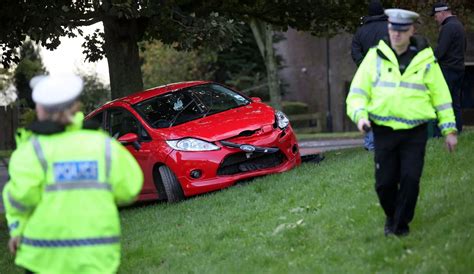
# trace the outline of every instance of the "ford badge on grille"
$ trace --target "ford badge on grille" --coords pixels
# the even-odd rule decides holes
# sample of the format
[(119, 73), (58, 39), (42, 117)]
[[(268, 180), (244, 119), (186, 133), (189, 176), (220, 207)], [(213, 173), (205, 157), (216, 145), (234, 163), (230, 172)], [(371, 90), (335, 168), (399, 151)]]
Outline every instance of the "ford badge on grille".
[(253, 152), (255, 151), (255, 147), (251, 145), (249, 145), (243, 144), (245, 145), (241, 145), (240, 148), (242, 151), (249, 152)]

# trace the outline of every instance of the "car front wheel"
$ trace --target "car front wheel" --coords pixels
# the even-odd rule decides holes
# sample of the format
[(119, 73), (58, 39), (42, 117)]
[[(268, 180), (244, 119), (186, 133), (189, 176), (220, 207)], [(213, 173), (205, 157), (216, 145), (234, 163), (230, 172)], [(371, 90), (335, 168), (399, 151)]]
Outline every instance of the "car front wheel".
[(184, 195), (180, 184), (175, 174), (166, 166), (161, 166), (160, 165), (159, 170), (164, 188), (167, 198), (168, 203), (172, 203), (180, 201), (184, 199)]

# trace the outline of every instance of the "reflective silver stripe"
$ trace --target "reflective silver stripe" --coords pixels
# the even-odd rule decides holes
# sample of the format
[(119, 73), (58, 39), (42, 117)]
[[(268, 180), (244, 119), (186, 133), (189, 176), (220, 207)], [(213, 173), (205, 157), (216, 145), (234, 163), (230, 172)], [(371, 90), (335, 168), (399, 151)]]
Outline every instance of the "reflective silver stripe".
[(90, 246), (112, 244), (120, 243), (120, 236), (113, 236), (111, 237), (104, 237), (84, 238), (62, 239), (41, 239), (25, 237), (22, 237), (21, 242), (23, 244), (38, 247), (58, 248), (63, 247), (69, 247)]
[(377, 77), (379, 78), (381, 74), (381, 66), (382, 62), (381, 57), (377, 55), (376, 62), (376, 67)]
[(36, 154), (38, 158), (45, 173), (47, 172), (47, 164), (43, 151), (39, 142), (37, 138), (34, 137), (30, 139), (32, 143)]
[(111, 187), (110, 184), (106, 183), (96, 182), (70, 182), (66, 183), (59, 183), (47, 185), (44, 190), (47, 192), (59, 191), (76, 190), (94, 189), (97, 190), (106, 190), (111, 191)]
[(407, 88), (420, 90), (425, 91), (427, 90), (426, 86), (423, 84), (410, 83), (406, 82), (401, 82), (400, 84), (400, 88), (401, 87)]
[(450, 109), (452, 108), (452, 104), (451, 103), (447, 103), (445, 104), (439, 105), (435, 107), (438, 112), (443, 110)]
[(106, 138), (105, 145), (105, 162), (106, 176), (106, 180), (110, 179), (109, 178), (111, 165), (111, 142), (110, 138)]
[(394, 82), (380, 81), (376, 81), (378, 82), (373, 83), (373, 87), (384, 87), (395, 88), (397, 85), (398, 84)]
[(360, 88), (352, 88), (350, 91), (350, 92), (363, 95), (367, 97), (368, 97), (368, 93), (364, 90)]
[(17, 201), (11, 196), (10, 192), (7, 193), (9, 203), (15, 208), (20, 211), (26, 211), (28, 208), (19, 202)]
[(354, 111), (353, 119), (352, 119), (355, 123), (357, 115), (360, 111), (366, 110), (365, 109), (365, 108), (359, 108)]
[[(400, 87), (408, 88), (413, 89), (425, 91), (427, 90), (426, 86), (422, 84), (412, 83), (404, 82), (400, 82)], [(378, 81), (374, 83), (373, 82), (373, 87), (382, 87), (395, 88), (397, 87), (397, 83), (393, 82), (383, 81)]]
[(380, 56), (377, 55), (376, 62), (376, 74), (377, 74), (375, 82), (374, 81), (373, 86), (376, 86), (380, 79), (381, 75), (381, 67), (382, 61), (380, 57)]

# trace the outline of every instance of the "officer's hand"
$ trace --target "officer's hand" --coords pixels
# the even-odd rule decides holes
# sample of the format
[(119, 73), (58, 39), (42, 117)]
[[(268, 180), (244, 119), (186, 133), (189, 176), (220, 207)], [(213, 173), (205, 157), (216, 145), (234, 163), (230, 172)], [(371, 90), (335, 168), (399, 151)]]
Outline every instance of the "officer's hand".
[(457, 137), (455, 133), (451, 133), (447, 135), (445, 141), (446, 146), (449, 152), (453, 152), (454, 151), (457, 144)]
[[(360, 132), (363, 133), (368, 133), (366, 132), (370, 131), (371, 125), (370, 121), (364, 118), (361, 118), (358, 122), (357, 126)], [(365, 125), (365, 129), (364, 127)]]
[(9, 249), (12, 254), (15, 255), (20, 243), (20, 237), (13, 237), (9, 239), (8, 245)]

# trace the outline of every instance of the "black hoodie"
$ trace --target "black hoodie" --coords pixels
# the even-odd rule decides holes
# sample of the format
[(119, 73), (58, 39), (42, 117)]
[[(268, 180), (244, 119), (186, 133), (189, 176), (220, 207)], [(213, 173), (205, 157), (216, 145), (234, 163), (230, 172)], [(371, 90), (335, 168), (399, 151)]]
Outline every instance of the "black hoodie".
[(387, 22), (388, 17), (383, 14), (382, 15), (370, 16), (364, 17), (362, 23), (363, 25), (358, 29), (353, 38), (351, 52), (352, 58), (358, 67), (370, 48), (377, 45), (379, 41), (385, 37), (388, 37), (388, 27), (387, 29), (388, 20)]
[(461, 22), (457, 18), (456, 16), (452, 16), (445, 19), (442, 24), (439, 36), (438, 43), (437, 47), (435, 51), (435, 55), (441, 67), (460, 71), (464, 71), (464, 55), (466, 47), (466, 41), (464, 28)]

